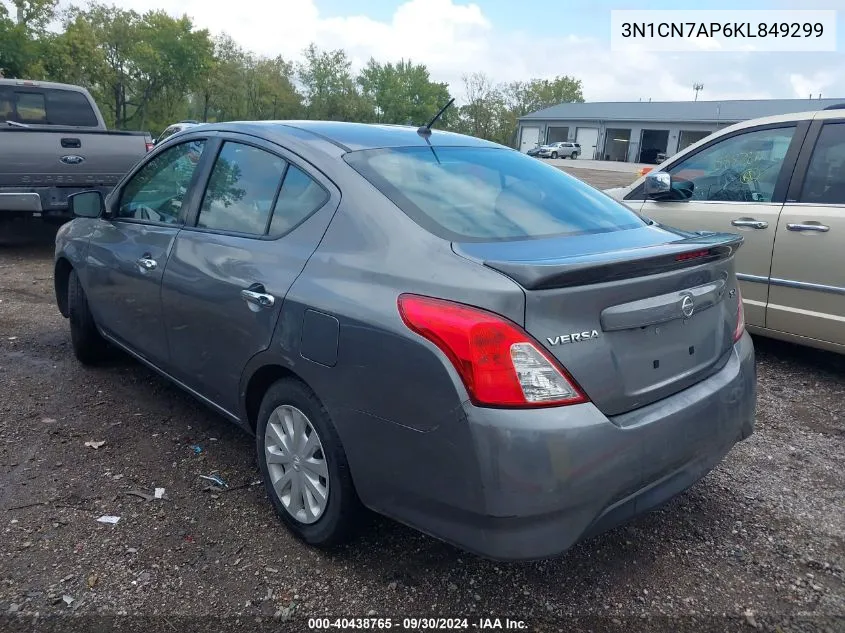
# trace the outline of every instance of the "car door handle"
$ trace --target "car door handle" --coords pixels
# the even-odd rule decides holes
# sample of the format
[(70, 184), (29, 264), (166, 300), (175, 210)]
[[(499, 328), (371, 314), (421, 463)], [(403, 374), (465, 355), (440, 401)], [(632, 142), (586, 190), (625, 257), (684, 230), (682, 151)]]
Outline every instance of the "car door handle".
[(797, 223), (787, 223), (787, 229), (791, 231), (805, 231), (828, 232), (830, 229), (830, 227), (825, 225), (819, 224)]
[(768, 222), (764, 221), (759, 221), (752, 218), (738, 218), (731, 222), (732, 226), (739, 227), (745, 227), (757, 229), (764, 229), (768, 228)]
[(144, 256), (137, 260), (137, 264), (143, 269), (149, 271), (155, 270), (157, 267), (157, 262), (148, 255), (144, 255)]
[(274, 296), (265, 292), (263, 285), (259, 284), (254, 284), (248, 288), (241, 291), (241, 296), (248, 304), (256, 306), (259, 308), (270, 308), (274, 306), (275, 300)]

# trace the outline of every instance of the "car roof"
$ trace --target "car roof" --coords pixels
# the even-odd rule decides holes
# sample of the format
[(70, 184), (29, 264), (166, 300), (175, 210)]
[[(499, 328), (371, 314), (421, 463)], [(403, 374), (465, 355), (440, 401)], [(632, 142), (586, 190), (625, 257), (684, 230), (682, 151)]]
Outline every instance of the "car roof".
[(408, 126), (327, 121), (253, 121), (251, 122), (234, 122), (212, 126), (217, 129), (265, 136), (270, 140), (286, 138), (292, 134), (302, 139), (304, 134), (327, 141), (346, 152), (370, 149), (404, 147), (425, 147), (429, 145), (437, 147), (481, 147), (502, 148), (503, 146), (486, 140), (433, 128), (428, 139), (417, 133), (418, 127)]

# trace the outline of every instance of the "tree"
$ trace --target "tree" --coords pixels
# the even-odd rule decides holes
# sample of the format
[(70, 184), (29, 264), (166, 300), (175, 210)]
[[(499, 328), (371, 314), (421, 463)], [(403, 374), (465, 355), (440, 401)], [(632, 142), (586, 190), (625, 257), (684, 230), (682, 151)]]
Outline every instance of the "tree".
[(359, 93), (351, 72), (351, 63), (343, 50), (321, 51), (312, 43), (303, 53), (303, 61), (297, 65), (297, 77), (303, 89), (306, 116), (311, 119), (354, 121), (371, 119), (371, 110), (365, 98)]
[(564, 102), (584, 102), (581, 80), (566, 76), (558, 76), (553, 79), (533, 79), (529, 81), (518, 81), (509, 83), (502, 87), (502, 91), (508, 105), (509, 110), (518, 117)]
[(45, 57), (45, 45), (50, 39), (47, 28), (56, 15), (57, 0), (12, 0), (11, 4), (16, 15), (11, 15), (5, 4), (0, 4), (0, 76), (19, 78), (42, 79), (45, 75), (44, 61)]
[(445, 83), (431, 82), (427, 68), (423, 65), (416, 65), (409, 61), (401, 60), (395, 65), (391, 63), (382, 64), (371, 58), (366, 66), (360, 73), (357, 80), (364, 97), (369, 101), (374, 121), (385, 123), (398, 124), (410, 123), (420, 125), (429, 120), (450, 98), (448, 87)]

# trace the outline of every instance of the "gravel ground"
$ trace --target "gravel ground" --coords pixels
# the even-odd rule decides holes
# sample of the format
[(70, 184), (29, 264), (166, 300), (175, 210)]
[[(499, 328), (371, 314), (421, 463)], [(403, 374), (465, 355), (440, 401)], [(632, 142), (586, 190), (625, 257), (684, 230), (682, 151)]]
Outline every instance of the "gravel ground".
[[(372, 517), (355, 542), (332, 554), (311, 550), (292, 538), (278, 523), (259, 485), (252, 440), (140, 365), (124, 357), (98, 369), (83, 368), (72, 357), (67, 322), (58, 314), (52, 294), (52, 233), (43, 230), (33, 241), (0, 246), (0, 631), (143, 630), (308, 630), (308, 616), (393, 617), (393, 628), (400, 628), (402, 615), (467, 617), (468, 629), (482, 630), (481, 617), (519, 619), (524, 630), (553, 631), (845, 631), (845, 358), (758, 338), (759, 401), (756, 434), (736, 447), (719, 468), (663, 508), (572, 549), (559, 560), (526, 564), (502, 564), (481, 560), (388, 520)], [(631, 176), (578, 170), (575, 174), (602, 187), (625, 183)], [(225, 492), (209, 491), (200, 476), (217, 472), (230, 484)], [(164, 499), (146, 500), (130, 493), (152, 494), (156, 487), (165, 488)], [(101, 515), (121, 516), (116, 526), (98, 523)]]

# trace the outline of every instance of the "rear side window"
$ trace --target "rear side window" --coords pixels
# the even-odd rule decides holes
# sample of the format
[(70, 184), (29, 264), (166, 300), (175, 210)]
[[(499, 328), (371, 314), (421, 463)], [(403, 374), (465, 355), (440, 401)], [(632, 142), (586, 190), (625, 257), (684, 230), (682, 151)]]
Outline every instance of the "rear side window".
[(286, 161), (269, 152), (247, 145), (231, 142), (225, 142), (217, 158), (204, 195), (197, 226), (203, 228), (254, 235), (264, 235), (267, 231), (269, 221), (286, 166)]
[(807, 171), (800, 199), (801, 203), (836, 204), (845, 205), (845, 123), (828, 123), (823, 126), (813, 152)]
[(345, 155), (346, 161), (416, 222), (434, 234), (455, 241), (517, 240), (560, 235), (590, 234), (631, 229), (643, 226), (645, 222), (631, 211), (608, 196), (557, 169), (515, 151), (493, 148), (447, 147), (415, 147), (356, 151)]
[(284, 181), (274, 208), (270, 229), (270, 235), (275, 237), (283, 235), (294, 228), (313, 212), (325, 204), (329, 196), (325, 189), (297, 167), (290, 165), (285, 176)]

